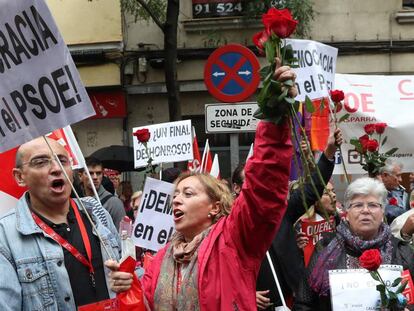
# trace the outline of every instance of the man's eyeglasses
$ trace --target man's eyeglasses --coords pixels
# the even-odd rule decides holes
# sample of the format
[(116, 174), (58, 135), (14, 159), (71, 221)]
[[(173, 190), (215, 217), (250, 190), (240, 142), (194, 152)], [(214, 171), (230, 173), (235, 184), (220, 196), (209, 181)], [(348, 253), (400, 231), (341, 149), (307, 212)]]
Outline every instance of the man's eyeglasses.
[[(50, 167), (53, 161), (58, 161), (54, 158), (46, 157), (36, 157), (38, 158), (34, 158), (27, 162), (22, 163), (21, 167), (22, 166), (27, 165), (32, 168), (38, 169), (43, 168)], [(67, 167), (70, 166), (70, 162), (69, 158), (65, 156), (59, 155), (58, 157), (63, 167)]]
[(351, 208), (357, 211), (359, 211), (363, 210), (365, 206), (371, 211), (375, 211), (381, 208), (382, 208), (382, 204), (377, 202), (370, 202), (366, 203), (362, 202), (355, 202), (350, 204), (349, 208)]

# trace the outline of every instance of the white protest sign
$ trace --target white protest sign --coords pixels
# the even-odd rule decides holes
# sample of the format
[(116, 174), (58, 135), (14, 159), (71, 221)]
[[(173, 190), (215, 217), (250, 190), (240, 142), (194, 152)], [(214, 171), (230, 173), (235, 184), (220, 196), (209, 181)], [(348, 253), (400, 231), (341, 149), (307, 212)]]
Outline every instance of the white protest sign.
[(253, 117), (254, 112), (258, 109), (257, 103), (249, 103), (228, 104), (209, 104), (205, 105), (205, 128), (207, 133), (225, 133), (244, 132), (249, 131), (253, 132), (255, 131), (259, 120)]
[[(344, 122), (339, 125), (342, 131), (345, 142), (342, 146), (343, 156), (348, 173), (355, 174), (367, 173), (362, 168), (360, 164), (362, 159), (356, 151), (353, 145), (349, 144), (350, 139), (354, 137), (357, 138), (365, 134), (364, 127), (367, 124), (386, 122), (388, 126), (382, 136), (387, 136), (387, 140), (384, 146), (380, 146), (380, 152), (385, 152), (395, 147), (399, 149), (390, 157), (404, 164), (403, 171), (408, 172), (414, 171), (414, 163), (413, 159), (414, 141), (411, 136), (414, 131), (414, 124), (413, 120), (414, 112), (414, 76), (395, 76), (361, 75), (337, 74), (335, 80), (336, 88), (344, 91), (345, 95), (344, 106), (338, 114), (338, 119), (346, 113), (350, 113), (350, 117)], [(343, 174), (342, 164), (338, 163), (335, 167), (334, 174)], [(373, 138), (378, 138), (375, 134)]]
[(299, 68), (295, 68), (293, 69), (297, 75), (296, 84), (298, 91), (298, 95), (295, 100), (304, 101), (306, 95), (313, 99), (325, 97), (329, 96), (329, 90), (333, 89), (336, 69), (336, 63), (338, 50), (335, 48), (318, 42), (309, 40), (287, 39), (287, 44), (291, 44), (294, 51), (294, 57), (298, 59)]
[(165, 245), (172, 235), (174, 228), (174, 224), (172, 214), (173, 213), (171, 204), (175, 189), (175, 185), (170, 183), (147, 177), (144, 188), (142, 198), (140, 203), (139, 212), (134, 223), (132, 238), (134, 242), (137, 246), (157, 251)]
[(0, 0), (0, 35), (1, 39), (0, 68), (0, 153), (25, 142), (54, 130), (84, 119), (95, 114), (94, 110), (69, 52), (44, 0)]
[[(329, 270), (329, 280), (331, 292), (332, 311), (357, 311), (378, 310), (380, 303), (380, 294), (376, 289), (376, 285), (381, 284), (372, 278), (368, 270), (362, 269), (346, 269), (342, 270)], [(395, 279), (401, 277), (402, 270), (402, 266), (396, 265), (381, 265), (378, 271), (386, 284), (386, 285), (390, 286)]]
[[(186, 120), (180, 121), (133, 128), (133, 133), (140, 129), (147, 128), (150, 133), (150, 138), (147, 144), (149, 155), (153, 160), (152, 164), (184, 161), (193, 159), (192, 137), (191, 130), (191, 120)], [(133, 137), (134, 157), (134, 162), (135, 168), (147, 166), (148, 157), (144, 145), (138, 141), (136, 137)]]

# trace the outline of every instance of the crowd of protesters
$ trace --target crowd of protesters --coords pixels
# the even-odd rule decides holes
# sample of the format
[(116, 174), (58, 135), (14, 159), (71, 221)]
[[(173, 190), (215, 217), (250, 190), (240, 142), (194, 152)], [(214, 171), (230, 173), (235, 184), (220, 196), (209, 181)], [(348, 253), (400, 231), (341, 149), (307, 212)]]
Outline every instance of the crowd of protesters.
[[(331, 179), (337, 147), (343, 143), (340, 129), (334, 130), (329, 137), (327, 146), (316, 164), (318, 171), (314, 171), (302, 187), (297, 187), (295, 182), (289, 184), (290, 168), (293, 152), (289, 126), (263, 120), (257, 126), (253, 156), (233, 172), (231, 189), (223, 182), (207, 174), (185, 172), (181, 174), (177, 169), (166, 170), (163, 179), (175, 183), (176, 187), (172, 203), (175, 232), (168, 244), (156, 254), (140, 279), (144, 291), (145, 305), (148, 310), (270, 310), (285, 303), (294, 310), (331, 310), (331, 301), (328, 270), (361, 268), (358, 259), (365, 250), (379, 249), (384, 264), (397, 264), (413, 273), (414, 253), (410, 245), (414, 232), (414, 211), (409, 207), (410, 196), (401, 185), (401, 164), (388, 160), (377, 179), (365, 177), (356, 180), (347, 187), (342, 205), (338, 202)], [(110, 174), (109, 181), (114, 190), (104, 188), (104, 167), (98, 159), (87, 158), (86, 163), (90, 177), (84, 169), (73, 175), (66, 150), (54, 140), (38, 138), (22, 145), (17, 152), (14, 176), (18, 185), (28, 189), (19, 201), (17, 208), (0, 217), (0, 310), (75, 310), (80, 306), (112, 298), (118, 293), (129, 291), (134, 275), (120, 270), (121, 245), (118, 228), (125, 215), (136, 219), (142, 191), (134, 192), (129, 182), (119, 180), (119, 173)], [(316, 246), (308, 264), (304, 260), (304, 250), (310, 242), (301, 230), (302, 222), (325, 220), (332, 224), (332, 231), (324, 234)], [(276, 69), (274, 76), (279, 81), (294, 80), (296, 75), (289, 67), (283, 66)], [(80, 200), (71, 198), (73, 177)], [(294, 85), (287, 90), (294, 97), (297, 91)]]

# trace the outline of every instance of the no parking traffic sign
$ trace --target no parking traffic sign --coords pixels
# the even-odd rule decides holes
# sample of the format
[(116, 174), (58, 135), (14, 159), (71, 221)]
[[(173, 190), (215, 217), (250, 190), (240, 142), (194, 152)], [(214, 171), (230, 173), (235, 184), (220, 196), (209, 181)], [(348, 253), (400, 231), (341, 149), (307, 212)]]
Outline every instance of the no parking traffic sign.
[(242, 101), (254, 94), (260, 81), (259, 71), (260, 67), (259, 63), (254, 53), (244, 46), (237, 44), (230, 44), (215, 50), (209, 57), (205, 66), (204, 73), (204, 81), (209, 92), (217, 99), (222, 102), (234, 103)]

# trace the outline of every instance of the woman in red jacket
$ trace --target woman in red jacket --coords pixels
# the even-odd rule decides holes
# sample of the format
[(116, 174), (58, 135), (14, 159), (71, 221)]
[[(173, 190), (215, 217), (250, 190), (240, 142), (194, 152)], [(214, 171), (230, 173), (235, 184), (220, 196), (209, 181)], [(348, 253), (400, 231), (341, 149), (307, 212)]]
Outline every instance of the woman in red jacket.
[[(256, 309), (255, 286), (260, 264), (279, 226), (285, 211), (292, 152), (289, 127), (285, 125), (276, 125), (271, 122), (260, 122), (257, 127), (254, 148), (254, 154), (245, 165), (245, 180), (240, 196), (232, 203), (232, 197), (226, 185), (208, 175), (200, 174), (184, 174), (177, 179), (175, 195), (173, 201), (173, 214), (176, 232), (170, 242), (158, 252), (142, 279), (146, 299), (151, 310), (226, 310), (252, 310)], [(119, 292), (128, 290), (132, 277), (129, 273), (115, 272), (119, 266), (116, 262), (106, 262), (107, 266), (114, 271), (111, 275), (112, 290)], [(277, 69), (274, 77), (280, 81), (295, 78), (295, 74), (286, 66)], [(296, 95), (296, 88), (291, 88), (290, 95)]]

